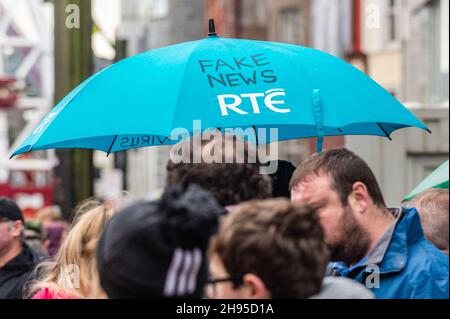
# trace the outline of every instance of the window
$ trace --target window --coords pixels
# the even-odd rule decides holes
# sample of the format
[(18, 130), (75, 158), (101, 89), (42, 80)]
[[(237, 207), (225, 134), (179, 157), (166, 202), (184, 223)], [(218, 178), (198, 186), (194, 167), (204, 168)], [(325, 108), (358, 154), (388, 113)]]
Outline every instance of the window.
[(404, 192), (407, 193), (414, 189), (414, 188), (433, 172), (443, 163), (448, 160), (448, 156), (441, 156), (437, 154), (433, 156), (426, 154), (417, 154), (413, 156), (410, 155), (407, 157), (406, 164), (408, 175), (407, 173), (406, 186)]
[(387, 34), (386, 39), (387, 37), (387, 42), (390, 43), (397, 42), (399, 39), (399, 25), (398, 21), (399, 13), (399, 1), (397, 0), (386, 0), (387, 1), (386, 18), (386, 23), (387, 27), (386, 32)]
[(294, 8), (292, 9), (284, 9), (280, 11), (279, 18), (279, 25), (278, 32), (279, 30), (278, 38), (281, 42), (299, 44), (304, 41), (303, 40), (302, 28), (301, 23), (300, 10)]
[(168, 0), (153, 0), (152, 3), (152, 17), (155, 18), (163, 18), (167, 16), (169, 11), (169, 7)]
[[(444, 30), (442, 27), (443, 24), (441, 10), (441, 2), (437, 0), (431, 0), (416, 13), (420, 23), (422, 34), (417, 36), (420, 42), (419, 47), (421, 51), (419, 56), (420, 60), (418, 61), (419, 69), (419, 75), (418, 82), (420, 86), (419, 90), (421, 95), (420, 99), (426, 103), (439, 103), (448, 101), (449, 95), (448, 87), (449, 83), (449, 77), (448, 68), (442, 68), (442, 59), (448, 60), (448, 51), (445, 50), (445, 47), (448, 43), (443, 42), (441, 37)], [(448, 28), (446, 31), (448, 37)]]

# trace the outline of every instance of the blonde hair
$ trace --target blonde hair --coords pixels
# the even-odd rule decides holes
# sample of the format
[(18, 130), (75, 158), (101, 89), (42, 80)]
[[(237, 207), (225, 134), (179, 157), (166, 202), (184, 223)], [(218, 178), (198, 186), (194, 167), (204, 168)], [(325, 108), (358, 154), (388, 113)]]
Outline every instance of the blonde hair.
[(407, 204), (407, 207), (414, 207), (417, 209), (426, 238), (438, 248), (448, 254), (449, 244), (449, 191), (446, 189), (429, 189), (420, 193)]
[(95, 256), (97, 245), (105, 225), (113, 215), (114, 210), (104, 205), (98, 205), (84, 212), (76, 218), (54, 261), (50, 262), (46, 262), (38, 266), (36, 272), (40, 278), (29, 286), (27, 295), (31, 297), (39, 291), (43, 289), (48, 288), (58, 298), (70, 297), (77, 298), (97, 298), (106, 297), (100, 286), (97, 271), (96, 258)]
[(62, 216), (61, 217), (61, 213), (51, 206), (47, 206), (37, 211), (36, 215), (36, 219), (40, 222), (43, 223), (43, 222), (60, 220)]

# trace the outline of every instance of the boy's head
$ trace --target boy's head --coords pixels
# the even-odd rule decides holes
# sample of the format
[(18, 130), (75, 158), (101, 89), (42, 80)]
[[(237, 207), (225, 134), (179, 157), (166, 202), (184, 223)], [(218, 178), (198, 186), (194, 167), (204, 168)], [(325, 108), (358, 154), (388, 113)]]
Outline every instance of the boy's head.
[(242, 298), (246, 299), (253, 298), (257, 299), (272, 298), (307, 298), (319, 292), (329, 258), (328, 250), (324, 241), (323, 231), (316, 214), (313, 210), (305, 206), (300, 206), (283, 199), (261, 201), (252, 201), (236, 206), (231, 213), (223, 218), (219, 231), (212, 241), (210, 249), (210, 278), (207, 288), (207, 292), (210, 298)]
[(429, 189), (417, 195), (411, 202), (407, 203), (407, 207), (415, 207), (419, 214), (424, 233), (427, 239), (443, 252), (448, 255), (449, 245), (449, 191), (446, 189)]

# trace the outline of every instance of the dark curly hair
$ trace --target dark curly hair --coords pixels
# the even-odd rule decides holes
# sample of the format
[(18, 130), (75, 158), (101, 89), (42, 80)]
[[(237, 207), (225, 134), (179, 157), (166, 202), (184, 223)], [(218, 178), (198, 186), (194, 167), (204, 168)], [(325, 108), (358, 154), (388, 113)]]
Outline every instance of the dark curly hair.
[(286, 199), (272, 199), (263, 201), (252, 201), (238, 205), (227, 215), (223, 218), (217, 234), (211, 241), (209, 253), (211, 257), (215, 254), (219, 257), (231, 278), (235, 278), (234, 288), (238, 288), (246, 274), (255, 274), (262, 280), (274, 299), (287, 299), (308, 298), (319, 293), (329, 259), (329, 252), (324, 240), (324, 234), (316, 212), (311, 208), (292, 203)]
[[(212, 141), (203, 142), (199, 146), (204, 151), (207, 144), (211, 150), (211, 143), (222, 143), (223, 156), (221, 163), (207, 163), (202, 160), (198, 163), (193, 160), (194, 144), (191, 139), (180, 143), (188, 143), (190, 160), (179, 163), (174, 163), (170, 158), (167, 164), (166, 189), (175, 184), (179, 184), (184, 188), (191, 184), (197, 184), (210, 192), (223, 207), (237, 204), (241, 202), (253, 199), (265, 199), (271, 197), (271, 181), (269, 176), (261, 174), (259, 170), (261, 165), (258, 163), (251, 163), (247, 160), (250, 147), (248, 143), (244, 143), (244, 158), (239, 157), (237, 150), (237, 136), (232, 136), (222, 135), (222, 139), (216, 139)], [(232, 148), (230, 153), (233, 154), (232, 158), (227, 157), (228, 151)]]

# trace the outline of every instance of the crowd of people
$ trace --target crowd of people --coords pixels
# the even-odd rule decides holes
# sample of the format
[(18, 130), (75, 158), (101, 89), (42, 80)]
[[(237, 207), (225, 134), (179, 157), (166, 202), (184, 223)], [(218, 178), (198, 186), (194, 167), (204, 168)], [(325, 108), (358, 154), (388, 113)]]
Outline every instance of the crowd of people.
[[(289, 162), (279, 160), (277, 173), (263, 176), (259, 169), (262, 164), (243, 161), (197, 162), (168, 162), (166, 188), (158, 200), (140, 200), (124, 207), (114, 208), (98, 200), (89, 200), (77, 206), (71, 226), (66, 226), (50, 207), (40, 213), (36, 223), (25, 222), (20, 209), (9, 199), (0, 197), (0, 298), (64, 299), (123, 298), (300, 299), (373, 299), (444, 299), (449, 297), (449, 264), (448, 253), (449, 231), (449, 191), (433, 189), (420, 194), (410, 202), (396, 207), (388, 207), (372, 170), (360, 157), (346, 149), (335, 149), (312, 155), (296, 168)], [(233, 142), (219, 147), (236, 147)], [(206, 142), (199, 147), (211, 149)]]

